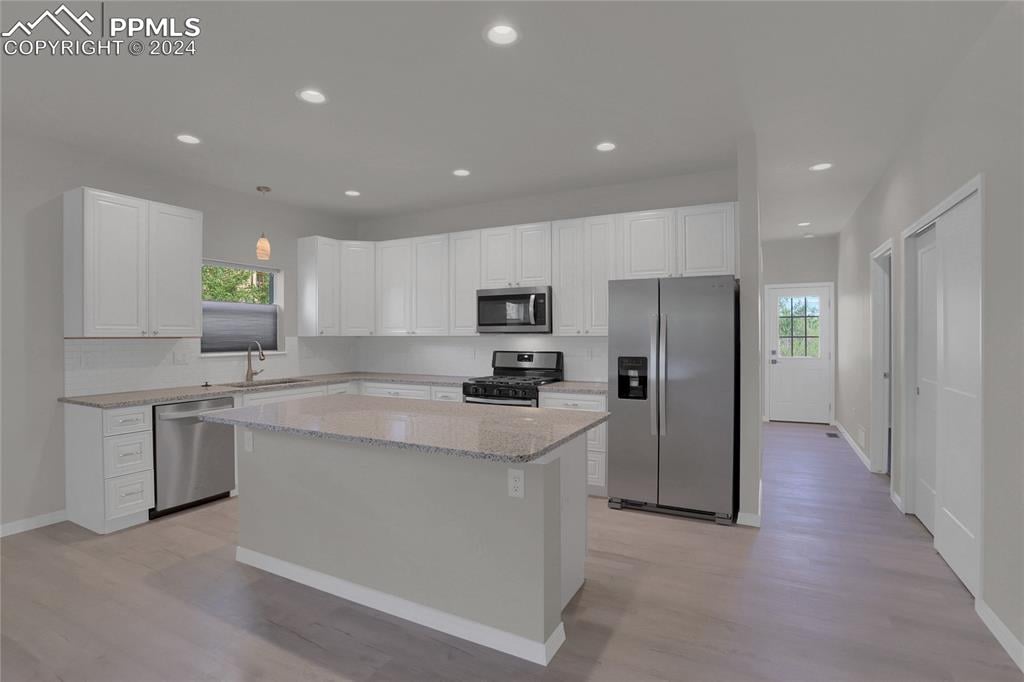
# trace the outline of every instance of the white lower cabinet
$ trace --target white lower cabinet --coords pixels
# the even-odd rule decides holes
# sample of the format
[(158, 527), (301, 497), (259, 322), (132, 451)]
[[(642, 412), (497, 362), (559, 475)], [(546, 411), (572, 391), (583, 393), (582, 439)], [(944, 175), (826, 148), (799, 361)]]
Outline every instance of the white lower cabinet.
[(290, 389), (243, 394), (242, 401), (243, 406), (259, 405), (279, 402), (287, 400), (326, 395), (326, 388), (323, 386), (315, 386), (313, 387)]
[[(607, 431), (606, 424), (601, 424), (587, 432), (587, 481), (591, 494), (605, 495), (606, 491)], [(538, 406), (542, 408), (599, 411), (606, 411), (606, 399), (603, 395), (551, 393), (541, 392)]]
[(64, 408), (65, 438), (65, 491), (67, 516), (70, 521), (99, 534), (106, 534), (148, 521), (148, 511), (154, 504), (152, 405), (104, 410), (92, 407), (66, 404)]
[(444, 386), (430, 386), (431, 400), (455, 402), (462, 402), (463, 397), (461, 388), (456, 388)]
[(347, 382), (345, 383), (328, 385), (326, 388), (326, 395), (347, 394), (355, 395), (359, 393), (358, 386), (358, 382)]
[(361, 393), (365, 395), (381, 397), (389, 397), (430, 400), (431, 396), (431, 387), (428, 385), (424, 385), (389, 383), (379, 383), (365, 382), (362, 387)]
[(143, 472), (115, 477), (105, 481), (105, 519), (114, 520), (134, 514), (145, 513), (148, 517), (148, 510), (154, 506), (154, 479), (152, 471)]

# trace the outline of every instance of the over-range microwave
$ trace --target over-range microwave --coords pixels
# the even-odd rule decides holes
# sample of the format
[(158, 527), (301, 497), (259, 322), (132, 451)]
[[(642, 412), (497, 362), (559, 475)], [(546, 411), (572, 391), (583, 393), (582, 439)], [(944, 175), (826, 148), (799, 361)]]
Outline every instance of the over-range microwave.
[(481, 333), (551, 333), (552, 291), (550, 286), (495, 289), (483, 289), (477, 291), (477, 331)]

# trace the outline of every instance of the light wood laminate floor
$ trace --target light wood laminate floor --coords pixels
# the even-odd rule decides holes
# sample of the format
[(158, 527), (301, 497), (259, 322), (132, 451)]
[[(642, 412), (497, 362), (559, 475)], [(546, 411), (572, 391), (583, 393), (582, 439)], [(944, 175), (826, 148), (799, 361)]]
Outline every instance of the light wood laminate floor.
[(2, 540), (2, 680), (282, 680), (729, 680), (1022, 680), (1022, 676), (974, 613), (972, 599), (931, 547), (930, 537), (915, 519), (901, 515), (888, 499), (888, 479), (868, 473), (843, 441), (825, 438), (825, 427), (772, 424), (765, 427), (764, 528), (722, 527), (707, 522), (608, 509), (603, 500), (591, 499), (587, 583), (563, 614), (568, 640), (547, 669), (367, 609), (234, 562), (238, 504), (231, 499), (101, 538), (66, 522)]

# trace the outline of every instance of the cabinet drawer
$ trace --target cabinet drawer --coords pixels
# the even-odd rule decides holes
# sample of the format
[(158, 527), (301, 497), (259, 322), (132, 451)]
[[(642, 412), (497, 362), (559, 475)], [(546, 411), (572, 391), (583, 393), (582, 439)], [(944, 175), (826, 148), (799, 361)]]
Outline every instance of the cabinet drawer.
[(147, 510), (154, 505), (154, 484), (152, 470), (107, 479), (105, 483), (105, 501), (106, 519), (109, 520)]
[(103, 410), (103, 430), (104, 436), (143, 431), (150, 431), (152, 424), (152, 406), (140, 406), (107, 410)]
[(153, 441), (151, 432), (144, 431), (103, 438), (104, 468), (104, 477), (109, 478), (153, 469)]
[(357, 392), (350, 383), (343, 383), (341, 384), (328, 385), (326, 388), (326, 395), (345, 394), (356, 394)]
[(571, 409), (591, 411), (600, 411), (604, 410), (604, 399), (600, 396), (585, 396), (569, 394), (550, 394), (540, 393), (539, 406), (542, 408), (565, 409)]
[(587, 481), (590, 486), (604, 487), (606, 484), (605, 469), (605, 455), (602, 453), (587, 452)]
[(416, 399), (430, 399), (430, 387), (422, 385), (411, 385), (380, 383), (366, 383), (363, 388), (362, 394), (365, 395), (385, 397), (394, 397)]
[(462, 392), (460, 388), (443, 387), (433, 386), (431, 389), (431, 399), (434, 400), (456, 402), (462, 402), (463, 398)]

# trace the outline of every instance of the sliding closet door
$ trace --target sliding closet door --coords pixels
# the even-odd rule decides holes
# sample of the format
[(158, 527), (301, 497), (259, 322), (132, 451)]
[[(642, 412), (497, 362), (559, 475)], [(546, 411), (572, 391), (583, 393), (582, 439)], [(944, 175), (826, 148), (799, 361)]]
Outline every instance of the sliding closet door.
[(981, 233), (981, 204), (976, 192), (937, 219), (936, 230), (941, 261), (939, 312), (940, 317), (937, 458), (937, 501), (935, 513), (935, 547), (971, 592), (977, 594), (980, 572), (980, 544), (982, 453), (981, 342), (982, 326)]

